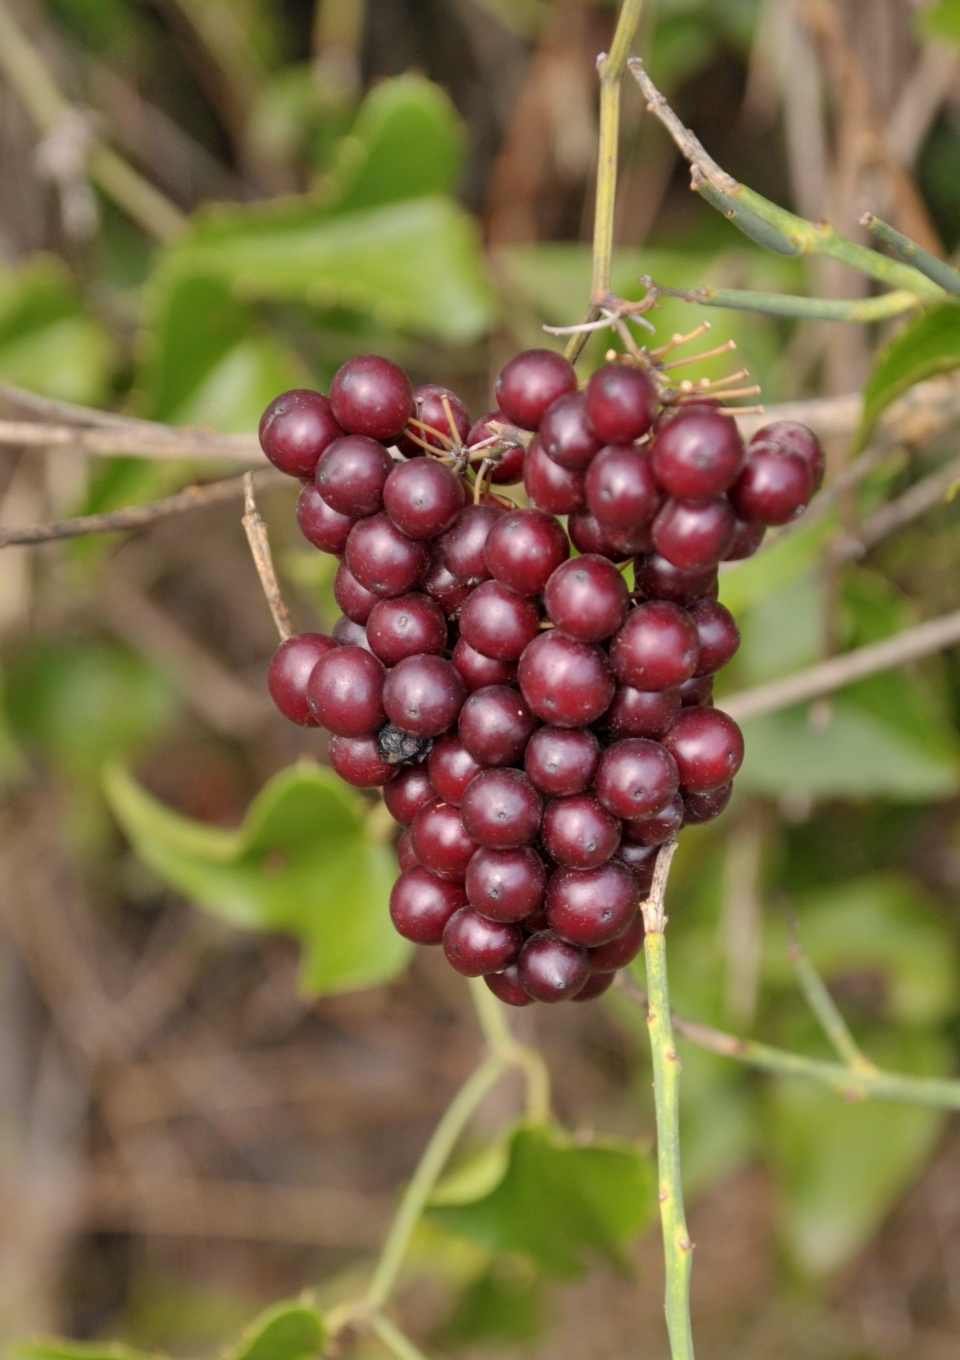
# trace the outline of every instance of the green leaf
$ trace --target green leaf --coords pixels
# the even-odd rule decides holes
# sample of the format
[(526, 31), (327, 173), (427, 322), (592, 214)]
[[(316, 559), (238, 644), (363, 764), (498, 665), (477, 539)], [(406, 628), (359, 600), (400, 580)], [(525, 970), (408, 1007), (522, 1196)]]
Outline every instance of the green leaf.
[[(898, 1198), (921, 1169), (945, 1120), (942, 1112), (880, 1102), (850, 1103), (809, 1082), (782, 1080), (768, 1086), (769, 1131), (766, 1143), (780, 1189), (781, 1207), (779, 1223), (784, 1245), (794, 1263), (807, 1274), (824, 1275), (843, 1265), (868, 1241)], [(882, 1065), (923, 1075), (941, 1074), (950, 1067), (948, 1046), (929, 1034), (902, 1034), (881, 1047), (874, 1046), (874, 1056)]]
[[(483, 1153), (483, 1174), (476, 1179), (457, 1173), (437, 1188), (428, 1213), (443, 1227), (471, 1239), (492, 1252), (515, 1252), (532, 1259), (544, 1274), (561, 1277), (579, 1274), (585, 1267), (587, 1257), (594, 1253), (623, 1269), (625, 1246), (656, 1214), (655, 1172), (650, 1157), (629, 1144), (607, 1141), (585, 1146), (573, 1143), (558, 1127), (519, 1125), (494, 1159)], [(495, 1180), (489, 1173), (498, 1168)]]
[(326, 1331), (323, 1320), (315, 1308), (303, 1302), (284, 1302), (269, 1308), (248, 1327), (240, 1341), (229, 1353), (228, 1360), (301, 1360), (322, 1354), (326, 1343)]
[(370, 834), (365, 803), (328, 770), (304, 760), (274, 776), (256, 796), (240, 829), (229, 831), (181, 817), (152, 798), (119, 765), (105, 770), (104, 787), (111, 807), (140, 857), (167, 883), (191, 897), (200, 906), (238, 927), (285, 930), (301, 939), (305, 952), (301, 980), (307, 991), (322, 994), (372, 986), (397, 975), (409, 957), (410, 947), (392, 930), (387, 903), (396, 871), (392, 852)]
[(894, 401), (915, 384), (960, 367), (960, 305), (944, 304), (925, 313), (899, 333), (880, 353), (864, 393), (864, 407), (857, 443), (857, 447), (863, 447), (881, 414)]
[(444, 1325), (437, 1339), (444, 1346), (460, 1346), (478, 1343), (519, 1343), (532, 1341), (544, 1328), (546, 1309), (542, 1284), (528, 1262), (514, 1257), (501, 1257), (496, 1260), (464, 1289), (449, 1320)]
[(920, 16), (920, 25), (923, 32), (930, 37), (944, 39), (952, 43), (960, 45), (960, 0), (936, 0), (936, 2), (924, 8)]

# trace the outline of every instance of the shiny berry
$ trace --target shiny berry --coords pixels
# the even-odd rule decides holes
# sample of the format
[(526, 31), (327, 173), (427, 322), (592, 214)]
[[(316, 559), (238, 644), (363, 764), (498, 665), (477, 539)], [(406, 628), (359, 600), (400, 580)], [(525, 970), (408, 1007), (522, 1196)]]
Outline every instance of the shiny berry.
[(317, 726), (318, 721), (310, 709), (307, 699), (307, 685), (313, 669), (322, 657), (337, 647), (336, 639), (319, 634), (305, 633), (288, 638), (282, 643), (272, 658), (268, 673), (268, 690), (276, 706), (285, 717), (301, 726)]
[(670, 804), (655, 816), (623, 824), (623, 838), (631, 843), (646, 846), (658, 846), (675, 837), (684, 823), (684, 800), (677, 794)]
[(591, 948), (605, 944), (623, 931), (636, 913), (639, 902), (639, 891), (635, 877), (623, 863), (617, 860), (587, 870), (561, 869), (550, 878), (546, 889), (545, 906), (550, 928), (562, 939), (574, 945)]
[(437, 795), (444, 801), (458, 808), (464, 792), (471, 781), (484, 768), (472, 756), (457, 736), (448, 732), (435, 742), (428, 757), (427, 766), (430, 779)]
[(383, 487), (383, 507), (390, 519), (409, 538), (420, 540), (434, 538), (452, 527), (465, 502), (463, 481), (449, 468), (431, 456), (395, 464)]
[(657, 553), (650, 553), (636, 560), (634, 566), (636, 587), (648, 598), (654, 600), (666, 600), (679, 605), (687, 605), (702, 597), (716, 597), (718, 577), (716, 566), (711, 566), (695, 571), (689, 571), (678, 568)]
[(658, 737), (672, 722), (681, 705), (680, 689), (650, 690), (639, 690), (630, 686), (622, 685), (617, 688), (613, 702), (604, 717), (604, 723), (614, 737)]
[(481, 915), (468, 905), (459, 909), (448, 921), (443, 934), (443, 948), (447, 960), (456, 971), (467, 977), (477, 977), (503, 970), (517, 959), (523, 940), (523, 934), (518, 925), (493, 921)]
[(590, 951), (590, 964), (592, 974), (612, 973), (628, 965), (639, 953), (643, 946), (645, 931), (642, 913), (638, 911), (624, 930), (605, 944)]
[(464, 639), (460, 638), (454, 647), (451, 658), (469, 693), (493, 685), (511, 685), (515, 682), (517, 671), (516, 662), (486, 657), (469, 645)]
[(318, 661), (311, 672), (306, 691), (308, 704), (318, 723), (334, 734), (346, 737), (357, 737), (373, 734), (384, 722), (383, 692), (385, 676), (384, 666), (371, 653), (358, 647), (344, 646), (330, 651)]
[(679, 784), (678, 768), (670, 752), (660, 743), (644, 738), (629, 738), (616, 743), (605, 751), (600, 761), (595, 783), (597, 798), (614, 816), (633, 821), (657, 815), (669, 805), (677, 793)]
[(520, 688), (532, 711), (543, 721), (559, 727), (584, 727), (600, 718), (613, 698), (615, 683), (605, 654), (598, 646), (578, 642), (554, 630), (543, 634), (531, 642), (521, 657), (518, 673)]
[(361, 647), (365, 650), (370, 651), (369, 641), (364, 626), (355, 622), (344, 614), (336, 622), (332, 630), (332, 637), (340, 645), (351, 645)]
[(629, 868), (637, 880), (639, 892), (642, 898), (650, 891), (660, 847), (637, 846), (622, 840), (615, 857)]
[(652, 525), (653, 542), (658, 552), (674, 565), (688, 571), (695, 571), (714, 566), (722, 559), (732, 543), (735, 531), (736, 517), (729, 501), (720, 498), (704, 501), (668, 500), (659, 511)]
[(596, 999), (611, 988), (616, 977), (613, 972), (592, 972), (585, 984), (571, 999), (575, 1003), (587, 1002)]
[(539, 440), (546, 454), (562, 468), (576, 472), (585, 472), (601, 445), (587, 418), (585, 399), (578, 393), (571, 393), (560, 398), (547, 410), (539, 426)]
[(328, 752), (331, 766), (336, 774), (346, 782), (358, 788), (375, 788), (388, 784), (397, 773), (397, 767), (383, 760), (375, 736), (349, 737), (335, 735), (330, 738)]
[(743, 471), (730, 491), (730, 499), (738, 517), (743, 520), (756, 521), (767, 526), (782, 525), (796, 518), (805, 508), (813, 495), (813, 476), (809, 465), (802, 456), (779, 444), (766, 442), (751, 444)]
[(693, 677), (682, 684), (678, 690), (682, 707), (711, 705), (713, 693), (713, 675)]
[(553, 572), (569, 557), (570, 548), (566, 533), (555, 517), (537, 509), (521, 509), (503, 515), (493, 527), (487, 538), (485, 552), (488, 569), (496, 581), (523, 596), (539, 596)]
[(391, 893), (389, 908), (394, 927), (402, 937), (422, 945), (437, 945), (441, 943), (445, 926), (454, 913), (466, 905), (466, 896), (462, 885), (442, 880), (420, 867), (412, 867), (405, 870), (397, 880)]
[(329, 445), (316, 466), (315, 483), (322, 497), (334, 511), (355, 519), (377, 514), (382, 507), (383, 489), (394, 464), (386, 448), (375, 440), (359, 435), (354, 435), (337, 439)]
[[(411, 868), (418, 867), (418, 862), (412, 847), (412, 842), (409, 830), (404, 830), (396, 844), (395, 850), (397, 863), (401, 873)], [(386, 789), (390, 789), (395, 780), (386, 785)]]
[(657, 481), (670, 496), (691, 500), (711, 498), (722, 494), (737, 478), (744, 461), (744, 448), (735, 420), (719, 411), (704, 410), (692, 411), (682, 411), (659, 432), (652, 445), (651, 462)]
[(461, 611), (459, 622), (461, 635), (471, 647), (483, 655), (502, 660), (516, 660), (539, 632), (539, 613), (536, 603), (493, 581), (487, 581), (476, 588)]
[(657, 406), (657, 393), (653, 382), (645, 372), (628, 364), (613, 363), (605, 365), (594, 372), (586, 388), (585, 398), (588, 418), (600, 441), (605, 444), (630, 443), (644, 435), (651, 427)]
[(477, 848), (476, 842), (469, 836), (462, 823), (459, 809), (438, 800), (425, 806), (419, 811), (410, 828), (413, 851), (423, 868), (445, 881), (464, 883), (468, 865)]
[[(522, 480), (525, 446), (518, 437), (515, 428), (502, 411), (496, 410), (486, 415), (471, 428), (467, 441), (467, 446), (489, 457), (493, 464), (485, 474), (491, 482), (500, 485), (512, 485)], [(479, 466), (476, 456), (473, 460), (475, 466)]]
[[(400, 450), (406, 457), (416, 457), (424, 454), (423, 443), (438, 451), (447, 451), (452, 445), (460, 445), (465, 441), (470, 429), (469, 413), (461, 398), (448, 388), (432, 384), (425, 384), (413, 389), (412, 396), (413, 412), (406, 431), (396, 442)], [(447, 414), (449, 408), (452, 424)]]
[(542, 809), (541, 799), (526, 775), (515, 769), (490, 769), (482, 772), (469, 785), (463, 797), (460, 810), (464, 826), (477, 844), (496, 849), (508, 849), (528, 844), (537, 835)]
[(524, 754), (524, 767), (534, 786), (542, 793), (552, 797), (562, 797), (583, 792), (592, 783), (600, 758), (600, 745), (594, 734), (586, 729), (550, 727), (540, 727), (530, 739)]
[(412, 390), (406, 374), (395, 364), (381, 356), (367, 355), (348, 360), (337, 372), (331, 385), (330, 398), (334, 416), (344, 429), (379, 440), (393, 441), (403, 430), (413, 411)]
[(544, 811), (541, 833), (544, 850), (561, 867), (580, 869), (592, 868), (604, 863), (613, 856), (618, 847), (621, 836), (621, 821), (609, 813), (592, 795), (577, 794), (548, 802)]
[(541, 906), (547, 881), (546, 868), (540, 856), (528, 846), (502, 850), (482, 848), (475, 853), (468, 867), (465, 886), (468, 900), (475, 909), (492, 920), (518, 922), (532, 915)]
[(367, 590), (378, 596), (393, 597), (404, 594), (413, 588), (425, 573), (429, 559), (425, 544), (409, 538), (383, 513), (358, 521), (348, 538), (344, 562), (357, 581)]
[(548, 408), (564, 394), (577, 392), (577, 379), (573, 367), (563, 356), (553, 351), (541, 349), (532, 349), (519, 354), (507, 364), (498, 376), (495, 386), (495, 395), (500, 408), (512, 422), (524, 429), (536, 430)]
[(456, 617), (469, 596), (471, 587), (453, 575), (443, 563), (435, 552), (420, 583), (421, 590), (435, 600), (447, 618)]
[(334, 580), (334, 595), (336, 602), (345, 615), (352, 621), (360, 625), (365, 625), (373, 608), (379, 601), (381, 597), (368, 590), (359, 583), (345, 563), (340, 562)]
[(330, 507), (321, 495), (315, 483), (311, 482), (304, 486), (298, 497), (296, 508), (296, 517), (302, 533), (311, 544), (323, 551), (338, 556), (343, 554), (348, 536), (356, 520), (350, 516), (342, 515)]
[(498, 973), (489, 973), (484, 976), (484, 982), (494, 995), (505, 1004), (517, 1007), (522, 1007), (534, 1004), (534, 999), (525, 992), (520, 981), (517, 964), (512, 964)]
[(538, 723), (522, 695), (513, 686), (495, 685), (477, 690), (468, 696), (461, 710), (458, 725), (458, 734), (465, 747), (480, 765), (487, 767), (509, 766), (518, 762), (522, 757), (527, 744)]
[(436, 799), (437, 793), (430, 779), (426, 764), (405, 765), (400, 768), (395, 778), (384, 791), (384, 801), (392, 817), (404, 828), (409, 828), (420, 809)]
[(661, 740), (676, 762), (680, 785), (684, 793), (706, 793), (720, 788), (735, 776), (743, 760), (744, 748), (742, 733), (734, 720), (718, 709), (706, 707), (684, 707)]
[(762, 544), (766, 531), (766, 526), (756, 521), (736, 520), (734, 539), (724, 558), (725, 561), (735, 561), (744, 560), (754, 555)]
[(732, 794), (733, 786), (732, 781), (714, 790), (701, 793), (688, 792), (684, 795), (685, 813), (685, 824), (698, 824), (707, 822), (719, 816), (726, 809)]
[(768, 442), (776, 443), (801, 456), (810, 468), (813, 492), (817, 493), (823, 482), (826, 466), (824, 452), (819, 440), (812, 430), (800, 423), (786, 420), (782, 420), (766, 425), (755, 434), (750, 442), (751, 447), (756, 444)]
[(380, 600), (371, 611), (366, 628), (371, 651), (387, 666), (395, 665), (406, 657), (427, 653), (438, 654), (445, 650), (447, 643), (447, 623), (437, 603), (425, 595), (413, 593), (393, 598)]
[(544, 512), (557, 515), (571, 514), (585, 505), (585, 487), (583, 474), (562, 467), (547, 455), (540, 441), (535, 439), (527, 450), (523, 468), (523, 483), (528, 496), (532, 503)]
[(343, 435), (344, 431), (335, 419), (329, 399), (309, 389), (295, 389), (282, 394), (273, 400), (264, 412), (259, 425), (259, 439), (261, 447), (270, 461), (283, 472), (296, 478), (307, 479), (313, 476), (318, 460), (331, 442)]
[(587, 950), (560, 940), (551, 930), (543, 930), (531, 936), (523, 946), (517, 964), (517, 973), (524, 991), (534, 1000), (546, 1003), (556, 1003), (573, 997), (586, 983), (590, 974), (589, 956)]
[(629, 613), (624, 624), (611, 643), (610, 658), (614, 673), (621, 682), (640, 690), (658, 690), (675, 688), (694, 673), (698, 658), (698, 645), (696, 628), (688, 613), (676, 605), (665, 601), (649, 601), (641, 604)]
[(548, 618), (567, 636), (586, 643), (598, 642), (614, 634), (624, 622), (629, 604), (629, 593), (621, 573), (606, 557), (587, 555), (568, 561), (557, 567), (546, 584), (543, 600)]
[(599, 452), (586, 473), (585, 486), (587, 506), (599, 523), (608, 530), (633, 530), (652, 521), (663, 498), (653, 474), (647, 454), (631, 444), (607, 445)]
[(486, 564), (485, 549), (488, 534), (504, 512), (494, 505), (468, 505), (460, 513), (455, 523), (439, 540), (438, 549), (441, 562), (456, 578), (471, 585), (475, 585), (490, 579), (490, 572)]
[(740, 644), (740, 633), (732, 614), (719, 602), (703, 599), (689, 606), (689, 613), (695, 624), (698, 636), (699, 656), (697, 667), (694, 673), (696, 677), (711, 675), (723, 668), (734, 656)]
[(579, 553), (586, 555), (598, 555), (615, 562), (621, 562), (627, 560), (635, 550), (623, 546), (625, 541), (623, 535), (608, 530), (602, 526), (587, 508), (583, 507), (569, 515), (567, 527), (571, 541)]
[(405, 658), (389, 671), (383, 684), (382, 697), (384, 709), (389, 720), (403, 732), (419, 738), (437, 737), (455, 723), (467, 693), (459, 674), (449, 661), (434, 655), (418, 655)]

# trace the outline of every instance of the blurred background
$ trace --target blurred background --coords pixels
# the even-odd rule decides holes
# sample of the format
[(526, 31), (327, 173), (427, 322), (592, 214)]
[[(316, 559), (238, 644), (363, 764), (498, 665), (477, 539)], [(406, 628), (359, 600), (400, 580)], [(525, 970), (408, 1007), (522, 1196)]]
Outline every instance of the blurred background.
[[(317, 1285), (321, 1302), (342, 1297), (366, 1265), (435, 1120), (476, 1059), (480, 1039), (463, 983), (429, 950), (387, 985), (316, 999), (297, 988), (304, 882), (291, 888), (290, 931), (237, 930), (212, 889), (204, 913), (133, 853), (104, 794), (103, 771), (124, 769), (159, 802), (208, 829), (236, 828), (264, 782), (302, 757), (324, 760), (322, 741), (272, 711), (264, 680), (276, 637), (232, 501), (125, 536), (0, 551), (0, 1339), (55, 1332), (187, 1355), (213, 1354), (267, 1303)], [(404, 363), (413, 378), (452, 385), (482, 415), (499, 365), (553, 325), (579, 321), (588, 301), (597, 112), (595, 59), (613, 34), (613, 5), (567, 0), (0, 0), (0, 378), (53, 399), (165, 422), (253, 432), (265, 403), (291, 385), (325, 386), (346, 357), (375, 350)], [(953, 1074), (960, 1042), (960, 650), (745, 726), (749, 753), (734, 803), (718, 824), (685, 832), (671, 892), (672, 986), (682, 1013), (816, 1055), (827, 1055), (785, 961), (788, 913), (869, 1054), (901, 1071)], [(816, 1088), (769, 1081), (686, 1046), (683, 1147), (697, 1251), (693, 1298), (700, 1349), (714, 1360), (946, 1360), (960, 1349), (960, 1123), (933, 1110), (845, 1103)], [(960, 244), (960, 5), (899, 0), (649, 0), (637, 44), (660, 88), (725, 169), (776, 201), (855, 236), (867, 207), (942, 256)], [(960, 504), (936, 505), (851, 565), (829, 552), (839, 524), (829, 517), (723, 579), (745, 641), (724, 685), (739, 690), (960, 605)], [(659, 1230), (638, 1242), (634, 1280), (604, 1268), (560, 1285), (424, 1232), (401, 1307), (412, 1335), (451, 1354), (551, 1356), (551, 1360), (664, 1356)], [(689, 191), (687, 168), (629, 83), (624, 91), (614, 287), (638, 297), (637, 279), (854, 297), (866, 282), (832, 262), (765, 255)], [(653, 1119), (646, 1037), (636, 1014), (615, 994), (608, 1003), (520, 1013), (516, 1028), (544, 1046), (567, 1125), (651, 1142)], [(660, 340), (709, 318), (712, 344), (732, 337), (768, 403), (858, 390), (886, 330), (765, 318), (665, 302), (653, 316)], [(0, 526), (147, 502), (210, 472), (210, 465), (21, 448), (0, 447)], [(333, 626), (332, 564), (297, 536), (291, 488), (262, 496), (284, 592), (302, 629)], [(956, 428), (895, 444), (845, 512), (845, 525), (960, 452)], [(484, 1105), (478, 1135), (521, 1107), (509, 1083)], [(827, 448), (834, 472), (850, 456), (848, 437)], [(588, 346), (582, 372), (601, 360), (607, 337)], [(690, 372), (729, 372), (729, 357)]]

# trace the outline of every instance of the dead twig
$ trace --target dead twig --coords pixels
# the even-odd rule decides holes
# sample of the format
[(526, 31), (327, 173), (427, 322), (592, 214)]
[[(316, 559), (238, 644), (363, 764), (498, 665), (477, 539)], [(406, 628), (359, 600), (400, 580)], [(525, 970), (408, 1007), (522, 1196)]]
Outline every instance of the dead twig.
[(293, 630), (289, 612), (281, 593), (274, 567), (265, 524), (258, 512), (254, 494), (253, 474), (244, 474), (245, 513), (242, 520), (254, 562), (269, 606), (281, 640), (285, 641), (292, 636)]
[(132, 421), (102, 426), (58, 425), (34, 422), (0, 420), (0, 445), (46, 449), (58, 447), (75, 449), (79, 453), (106, 456), (126, 455), (158, 459), (198, 459), (262, 464), (266, 461), (255, 435), (221, 434), (213, 431), (185, 429)]

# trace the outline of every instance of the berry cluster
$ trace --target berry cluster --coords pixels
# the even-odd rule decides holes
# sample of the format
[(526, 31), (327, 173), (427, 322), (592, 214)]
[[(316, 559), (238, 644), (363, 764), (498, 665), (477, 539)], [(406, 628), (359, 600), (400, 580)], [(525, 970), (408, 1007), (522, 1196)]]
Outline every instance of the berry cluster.
[[(306, 633), (283, 642), (270, 667), (269, 690), (282, 713), (295, 722), (329, 729), (331, 766), (351, 785), (383, 788), (386, 805), (403, 830), (397, 850), (401, 871), (389, 907), (398, 932), (420, 944), (441, 944), (455, 970), (484, 978), (495, 995), (513, 1005), (596, 997), (643, 945), (640, 901), (650, 887), (657, 850), (686, 824), (709, 821), (725, 808), (744, 748), (736, 722), (712, 706), (713, 677), (740, 643), (735, 621), (717, 600), (718, 563), (756, 552), (767, 526), (783, 524), (802, 511), (823, 477), (823, 453), (809, 429), (785, 421), (769, 425), (745, 449), (734, 421), (711, 401), (663, 402), (651, 372), (631, 361), (607, 363), (579, 390), (573, 367), (557, 353), (534, 349), (509, 362), (496, 380), (497, 409), (474, 424), (455, 393), (432, 385), (413, 390), (401, 369), (380, 356), (357, 357), (338, 370), (328, 398), (305, 389), (280, 395), (262, 416), (260, 442), (275, 465), (304, 481), (296, 516), (308, 541), (339, 558), (334, 594), (343, 612), (330, 637)], [(491, 488), (522, 480), (532, 508), (520, 508)], [(630, 593), (621, 566), (630, 562), (636, 589)]]

